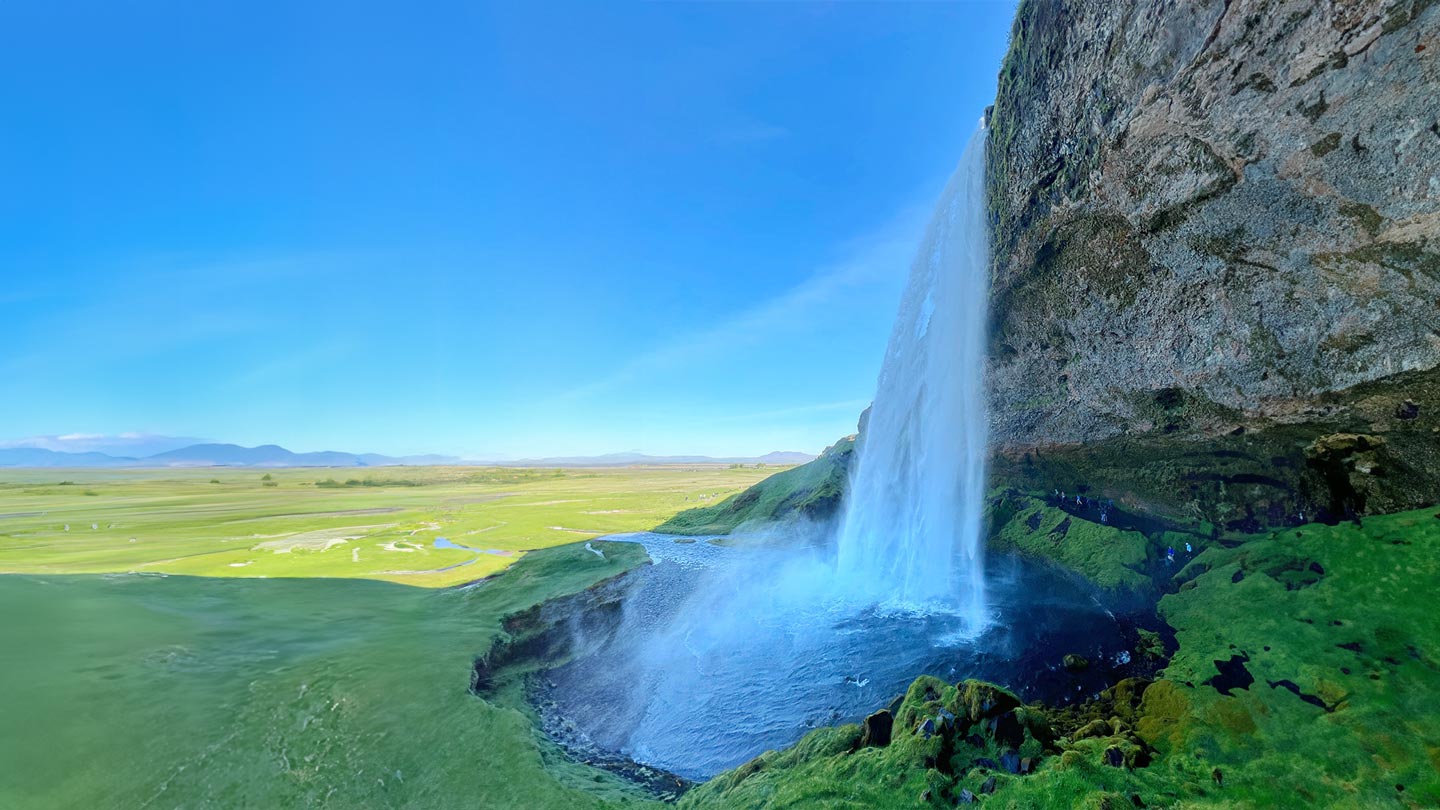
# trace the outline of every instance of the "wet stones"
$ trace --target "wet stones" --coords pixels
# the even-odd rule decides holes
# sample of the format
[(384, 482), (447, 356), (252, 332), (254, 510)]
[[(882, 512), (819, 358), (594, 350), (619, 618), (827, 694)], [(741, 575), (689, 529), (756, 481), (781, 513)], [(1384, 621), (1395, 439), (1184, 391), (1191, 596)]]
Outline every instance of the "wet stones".
[(991, 737), (998, 744), (1017, 749), (1024, 741), (1025, 729), (1014, 711), (1010, 711), (989, 721), (988, 728)]
[(1078, 673), (1087, 670), (1090, 666), (1090, 662), (1086, 657), (1076, 654), (1067, 654), (1062, 658), (1062, 663), (1065, 669), (1072, 673)]
[(893, 717), (888, 709), (882, 709), (866, 717), (862, 724), (861, 736), (859, 742), (859, 747), (884, 747), (889, 745), (891, 741), (893, 728)]

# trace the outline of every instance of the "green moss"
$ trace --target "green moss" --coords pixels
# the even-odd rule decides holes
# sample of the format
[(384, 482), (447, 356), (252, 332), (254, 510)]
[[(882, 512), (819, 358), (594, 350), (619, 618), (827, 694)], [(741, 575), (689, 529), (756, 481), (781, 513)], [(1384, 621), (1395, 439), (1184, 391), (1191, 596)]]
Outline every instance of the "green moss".
[[(683, 798), (682, 808), (919, 807), (921, 790), (946, 807), (966, 788), (975, 794), (994, 775), (996, 792), (984, 801), (997, 807), (1111, 807), (1152, 806), (1198, 808), (1431, 807), (1440, 803), (1440, 670), (1440, 617), (1430, 605), (1435, 583), (1440, 581), (1440, 521), (1432, 510), (1421, 510), (1332, 527), (1312, 525), (1206, 551), (1185, 571), (1189, 587), (1163, 598), (1160, 608), (1175, 629), (1179, 649), (1159, 681), (1124, 680), (1094, 700), (1058, 711), (1029, 706), (1012, 709), (1025, 718), (1025, 756), (1040, 756), (1033, 775), (996, 774), (972, 764), (981, 751), (959, 740), (980, 719), (1019, 704), (1011, 694), (990, 684), (918, 679), (906, 694), (891, 747), (856, 751), (841, 744), (852, 726), (829, 745), (812, 744), (781, 766), (784, 754), (766, 754), (764, 767), (749, 766), (746, 780), (720, 777)], [(950, 743), (957, 749), (949, 770), (927, 766), (945, 737), (916, 735), (913, 723), (944, 707), (960, 719)], [(1239, 655), (1254, 680), (1246, 686), (1216, 687), (1217, 662)], [(1324, 572), (1300, 587), (1286, 572), (1315, 570)], [(1036, 735), (1040, 718), (1055, 726)]]
[(996, 519), (992, 519), (990, 541), (992, 548), (1017, 551), (1026, 556), (1047, 561), (1078, 573), (1102, 588), (1120, 591), (1143, 591), (1150, 588), (1151, 580), (1146, 571), (1155, 553), (1154, 545), (1140, 532), (1125, 531), (1072, 516), (1033, 497), (1014, 492), (997, 492), (991, 494), (990, 503)]

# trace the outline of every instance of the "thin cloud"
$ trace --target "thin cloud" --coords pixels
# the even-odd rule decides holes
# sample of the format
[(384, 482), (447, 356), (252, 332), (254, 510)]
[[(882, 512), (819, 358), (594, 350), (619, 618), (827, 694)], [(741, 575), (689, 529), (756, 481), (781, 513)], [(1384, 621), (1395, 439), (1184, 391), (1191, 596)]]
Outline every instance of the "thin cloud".
[(857, 399), (824, 403), (818, 403), (772, 410), (719, 417), (714, 421), (723, 423), (783, 419), (796, 416), (803, 416), (840, 411), (852, 411), (857, 414), (865, 407), (869, 405), (869, 400)]
[(625, 361), (606, 375), (557, 395), (557, 403), (572, 403), (651, 377), (678, 366), (769, 340), (784, 331), (822, 316), (832, 303), (886, 278), (907, 273), (928, 212), (915, 208), (906, 211), (874, 235), (846, 243), (852, 258), (820, 271), (788, 291), (740, 311), (711, 328), (692, 332)]
[(726, 129), (717, 133), (715, 137), (717, 142), (731, 144), (743, 144), (769, 141), (788, 137), (792, 133), (786, 127), (761, 121), (754, 121)]

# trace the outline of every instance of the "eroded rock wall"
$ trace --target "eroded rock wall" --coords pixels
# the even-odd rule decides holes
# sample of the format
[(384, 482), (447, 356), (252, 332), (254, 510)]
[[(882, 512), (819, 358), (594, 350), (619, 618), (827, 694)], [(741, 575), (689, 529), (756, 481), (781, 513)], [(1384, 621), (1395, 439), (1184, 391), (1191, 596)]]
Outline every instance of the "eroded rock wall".
[(1194, 437), (1335, 415), (1335, 392), (1440, 364), (1440, 4), (1432, 0), (1393, 2), (1280, 2), (1276, 0), (1024, 0), (1019, 11), (993, 111), (988, 166), (996, 254), (990, 356), (993, 434), (1001, 450), (1060, 445), (1151, 431)]

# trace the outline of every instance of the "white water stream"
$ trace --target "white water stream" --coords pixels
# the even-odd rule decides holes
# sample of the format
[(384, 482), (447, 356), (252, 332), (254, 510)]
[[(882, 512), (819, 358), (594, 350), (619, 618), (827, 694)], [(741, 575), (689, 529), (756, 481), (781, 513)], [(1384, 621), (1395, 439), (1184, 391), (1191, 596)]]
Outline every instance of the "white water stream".
[(912, 270), (890, 341), (850, 485), (838, 536), (837, 567), (840, 583), (855, 594), (884, 603), (915, 608), (939, 606), (958, 611), (975, 632), (986, 622), (981, 523), (987, 432), (983, 374), (986, 306), (989, 282), (989, 250), (984, 181), (985, 127), (974, 134), (939, 202)]

